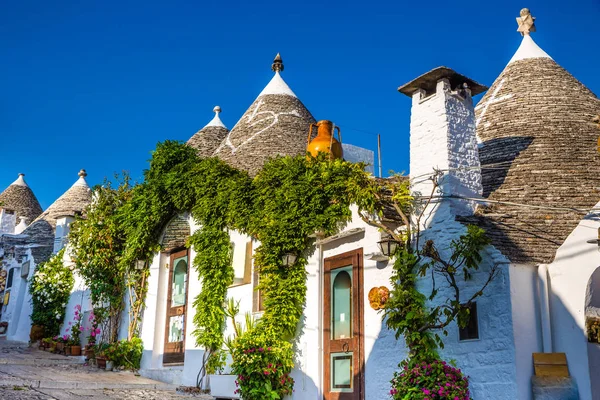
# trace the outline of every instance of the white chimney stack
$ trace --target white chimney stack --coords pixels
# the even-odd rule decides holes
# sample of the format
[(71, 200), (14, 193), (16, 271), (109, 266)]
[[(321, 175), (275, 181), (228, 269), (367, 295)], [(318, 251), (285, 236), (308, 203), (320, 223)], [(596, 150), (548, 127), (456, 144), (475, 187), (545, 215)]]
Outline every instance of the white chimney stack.
[[(486, 91), (486, 87), (446, 67), (439, 67), (398, 88), (400, 92), (412, 98), (410, 130), (410, 176), (413, 192), (419, 192), (423, 196), (430, 196), (432, 189), (432, 184), (428, 177), (434, 175), (436, 169), (441, 171), (440, 185), (437, 196), (481, 197), (482, 193), (481, 175), (476, 134), (475, 112), (471, 96)], [(451, 197), (443, 202), (449, 204), (453, 215), (472, 215), (476, 203)]]

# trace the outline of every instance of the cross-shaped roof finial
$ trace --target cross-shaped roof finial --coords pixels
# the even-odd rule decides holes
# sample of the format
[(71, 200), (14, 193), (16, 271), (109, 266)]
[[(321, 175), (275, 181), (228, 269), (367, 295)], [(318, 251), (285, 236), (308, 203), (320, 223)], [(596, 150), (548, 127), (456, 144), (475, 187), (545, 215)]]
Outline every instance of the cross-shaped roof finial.
[(523, 8), (520, 12), (520, 17), (517, 17), (516, 20), (518, 24), (518, 28), (517, 31), (521, 33), (523, 37), (524, 36), (536, 31), (535, 22), (536, 18), (532, 16), (528, 8)]

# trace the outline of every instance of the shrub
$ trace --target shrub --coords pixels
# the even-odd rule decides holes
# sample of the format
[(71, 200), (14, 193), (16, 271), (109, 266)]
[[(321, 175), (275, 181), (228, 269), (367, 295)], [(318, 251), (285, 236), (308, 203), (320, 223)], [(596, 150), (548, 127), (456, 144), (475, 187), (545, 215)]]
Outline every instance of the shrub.
[(455, 368), (449, 365), (445, 361), (435, 360), (428, 363), (423, 361), (417, 362), (403, 361), (400, 365), (401, 369), (400, 372), (395, 372), (392, 381), (392, 388), (389, 392), (393, 400), (471, 400), (470, 393), (468, 387), (468, 377), (464, 376), (460, 369)]
[(59, 334), (61, 324), (65, 314), (65, 308), (74, 284), (73, 272), (63, 264), (63, 259), (64, 250), (61, 250), (48, 261), (39, 265), (31, 279), (30, 288), (33, 308), (31, 316), (33, 324), (40, 325), (45, 327), (45, 335), (50, 336)]
[(254, 331), (241, 336), (235, 340), (232, 355), (233, 359), (232, 370), (238, 377), (236, 383), (238, 387), (237, 393), (245, 400), (254, 400), (281, 399), (286, 395), (292, 395), (294, 380), (289, 376), (293, 366), (293, 351), (291, 343), (278, 339), (274, 339)]
[(106, 348), (105, 355), (109, 360), (113, 361), (115, 367), (122, 367), (126, 369), (137, 370), (140, 368), (140, 364), (143, 351), (143, 344), (141, 338), (135, 337), (130, 341), (124, 339), (118, 342), (113, 343)]

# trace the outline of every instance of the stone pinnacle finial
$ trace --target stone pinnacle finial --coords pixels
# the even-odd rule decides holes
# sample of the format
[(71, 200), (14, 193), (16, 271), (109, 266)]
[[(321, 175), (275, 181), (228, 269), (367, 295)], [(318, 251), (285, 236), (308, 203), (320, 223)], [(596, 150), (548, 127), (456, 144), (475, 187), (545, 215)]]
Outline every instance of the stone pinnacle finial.
[(284, 69), (284, 67), (280, 54), (278, 53), (275, 58), (272, 65), (272, 70), (275, 72), (282, 72)]
[(79, 177), (84, 178), (87, 176), (87, 173), (85, 169), (81, 169), (78, 174)]
[(24, 177), (26, 175), (23, 173), (18, 173), (19, 178), (20, 177)]
[(520, 12), (520, 17), (517, 17), (516, 20), (518, 24), (518, 28), (517, 31), (521, 33), (523, 37), (524, 36), (536, 31), (535, 22), (536, 18), (532, 16), (528, 8), (523, 8)]
[(217, 106), (214, 107), (213, 110), (217, 115), (221, 112), (221, 107), (217, 105)]

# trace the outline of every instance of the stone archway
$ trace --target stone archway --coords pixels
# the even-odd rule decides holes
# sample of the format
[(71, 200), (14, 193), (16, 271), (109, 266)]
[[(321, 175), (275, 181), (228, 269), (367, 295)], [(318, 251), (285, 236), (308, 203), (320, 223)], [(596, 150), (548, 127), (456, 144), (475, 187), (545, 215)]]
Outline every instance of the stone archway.
[(594, 378), (600, 371), (600, 266), (592, 274), (589, 280), (586, 292), (585, 303), (585, 315), (587, 343), (588, 361), (592, 395), (592, 400), (600, 400), (600, 380)]
[(163, 328), (158, 325), (157, 329), (163, 329), (165, 333), (163, 353), (163, 365), (183, 364), (185, 360), (186, 329), (190, 319), (188, 314), (188, 283), (189, 267), (190, 263), (188, 250), (185, 246), (191, 232), (186, 213), (173, 218), (167, 225), (161, 242), (163, 253), (168, 261), (168, 274), (165, 270), (164, 278), (166, 282), (166, 296), (164, 300), (165, 320)]
[(185, 247), (186, 242), (191, 233), (189, 224), (187, 219), (187, 215), (183, 214), (180, 214), (171, 219), (167, 225), (161, 243), (164, 252), (168, 253), (175, 249)]

